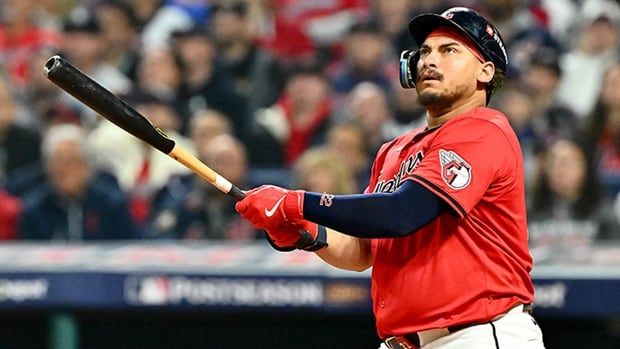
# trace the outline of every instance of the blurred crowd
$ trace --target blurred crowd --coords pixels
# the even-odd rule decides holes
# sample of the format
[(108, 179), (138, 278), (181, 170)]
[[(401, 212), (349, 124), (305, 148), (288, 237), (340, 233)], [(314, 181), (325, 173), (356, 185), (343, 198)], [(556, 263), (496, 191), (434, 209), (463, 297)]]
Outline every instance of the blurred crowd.
[(489, 17), (505, 37), (510, 63), (507, 81), (489, 105), (506, 113), (521, 142), (525, 165), (531, 246), (587, 246), (620, 237), (620, 3), (608, 0), (388, 0), (2, 0), (0, 12), (0, 239), (50, 240), (175, 239), (255, 239), (263, 236), (234, 212), (234, 201), (172, 160), (111, 124), (50, 83), (42, 72), (47, 59), (57, 53), (128, 102), (172, 138), (244, 190), (265, 183), (335, 194), (359, 193), (365, 189), (372, 159), (380, 144), (426, 123), (424, 109), (417, 103), (415, 90), (401, 89), (398, 80), (399, 51), (415, 47), (406, 27), (410, 18), (421, 12), (439, 12), (451, 6), (469, 6)]

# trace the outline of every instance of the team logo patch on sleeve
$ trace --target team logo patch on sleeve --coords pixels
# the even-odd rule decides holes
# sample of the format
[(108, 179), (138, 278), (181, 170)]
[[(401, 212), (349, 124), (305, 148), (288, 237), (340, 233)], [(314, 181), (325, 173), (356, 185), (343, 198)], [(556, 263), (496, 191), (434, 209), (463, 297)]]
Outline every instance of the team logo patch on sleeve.
[(453, 151), (447, 151), (440, 148), (439, 154), (441, 169), (441, 176), (448, 186), (454, 189), (462, 189), (468, 186), (471, 180), (471, 166), (461, 157)]

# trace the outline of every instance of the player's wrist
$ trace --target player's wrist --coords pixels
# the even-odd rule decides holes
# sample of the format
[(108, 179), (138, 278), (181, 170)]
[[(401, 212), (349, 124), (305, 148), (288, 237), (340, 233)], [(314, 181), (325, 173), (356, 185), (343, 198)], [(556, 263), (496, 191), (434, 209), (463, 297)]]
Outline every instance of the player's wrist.
[(281, 252), (289, 252), (296, 249), (308, 251), (315, 251), (327, 247), (327, 232), (325, 227), (309, 221), (304, 220), (300, 224), (275, 227), (265, 230), (267, 240), (274, 249)]
[(327, 232), (326, 227), (306, 220), (304, 220), (301, 225), (299, 225), (301, 232), (302, 230), (301, 237), (295, 244), (295, 248), (302, 250), (309, 251), (315, 251), (319, 250), (328, 246), (327, 239)]
[(282, 207), (284, 212), (283, 216), (284, 216), (287, 222), (296, 225), (300, 225), (304, 224), (304, 217), (303, 213), (304, 197), (306, 192), (303, 190), (291, 190), (287, 191)]

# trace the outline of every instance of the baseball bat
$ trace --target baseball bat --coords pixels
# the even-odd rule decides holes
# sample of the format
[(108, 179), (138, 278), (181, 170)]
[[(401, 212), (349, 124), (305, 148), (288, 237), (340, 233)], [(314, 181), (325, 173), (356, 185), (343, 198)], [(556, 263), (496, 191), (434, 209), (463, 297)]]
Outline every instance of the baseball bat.
[[(228, 194), (236, 200), (242, 200), (245, 196), (244, 192), (235, 185), (202, 162), (178, 144), (144, 116), (114, 94), (85, 74), (59, 55), (54, 55), (48, 59), (44, 67), (44, 74), (48, 79), (99, 114), (126, 131), (179, 162), (224, 193)], [(309, 232), (300, 230), (301, 237), (296, 246), (301, 248), (312, 243), (313, 239)]]
[(243, 191), (199, 160), (173, 140), (141, 114), (118, 97), (82, 72), (62, 57), (55, 54), (46, 62), (44, 70), (45, 75), (49, 80), (104, 117), (121, 128), (179, 162), (223, 192), (231, 196), (237, 200), (241, 200), (245, 196)]

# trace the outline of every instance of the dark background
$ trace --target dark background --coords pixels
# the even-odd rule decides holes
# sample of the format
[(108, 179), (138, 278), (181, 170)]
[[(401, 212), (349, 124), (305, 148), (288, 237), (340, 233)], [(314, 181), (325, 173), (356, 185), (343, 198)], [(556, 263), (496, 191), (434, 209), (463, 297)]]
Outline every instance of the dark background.
[[(80, 349), (177, 348), (241, 348), (358, 349), (377, 349), (378, 341), (374, 328), (374, 320), (371, 315), (280, 312), (215, 312), (211, 311), (179, 312), (148, 311), (134, 312), (108, 311), (81, 311), (73, 313), (79, 322)], [(604, 349), (620, 348), (620, 321), (609, 319), (536, 317), (542, 328), (547, 348), (581, 348)], [(0, 313), (0, 348), (48, 348), (50, 319), (47, 313), (36, 311)]]

